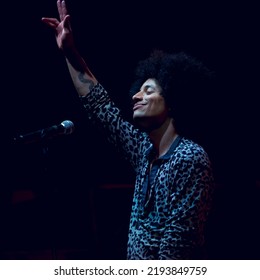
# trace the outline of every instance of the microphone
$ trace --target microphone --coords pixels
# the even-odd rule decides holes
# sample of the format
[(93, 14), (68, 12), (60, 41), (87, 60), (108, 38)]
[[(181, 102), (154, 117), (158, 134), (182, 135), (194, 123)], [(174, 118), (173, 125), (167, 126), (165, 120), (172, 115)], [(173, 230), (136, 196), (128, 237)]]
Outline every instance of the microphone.
[(28, 144), (46, 141), (60, 135), (66, 135), (71, 134), (74, 130), (74, 126), (73, 122), (69, 120), (65, 120), (58, 125), (53, 125), (53, 126), (38, 130), (34, 132), (29, 133), (22, 135), (18, 135), (18, 136), (14, 138), (14, 142), (17, 143)]

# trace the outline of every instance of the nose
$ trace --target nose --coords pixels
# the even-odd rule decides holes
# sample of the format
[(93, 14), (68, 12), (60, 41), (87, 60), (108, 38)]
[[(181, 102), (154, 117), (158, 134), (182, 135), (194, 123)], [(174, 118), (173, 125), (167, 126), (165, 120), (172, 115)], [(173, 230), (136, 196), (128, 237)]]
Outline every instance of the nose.
[(132, 99), (135, 103), (136, 102), (143, 99), (143, 91), (140, 90), (140, 91), (133, 95)]

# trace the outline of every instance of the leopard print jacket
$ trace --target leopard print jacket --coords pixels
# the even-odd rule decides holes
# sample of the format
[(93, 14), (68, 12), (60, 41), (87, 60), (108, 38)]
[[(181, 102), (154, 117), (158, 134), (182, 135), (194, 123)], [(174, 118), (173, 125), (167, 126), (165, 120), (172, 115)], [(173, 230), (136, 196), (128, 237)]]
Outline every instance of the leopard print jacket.
[(90, 120), (105, 131), (108, 141), (114, 144), (130, 162), (136, 173), (136, 178), (129, 229), (127, 249), (127, 259), (148, 259), (198, 259), (202, 258), (199, 253), (204, 244), (204, 231), (211, 203), (213, 180), (213, 175), (210, 161), (207, 154), (203, 148), (189, 139), (181, 137), (178, 144), (173, 143), (176, 147), (170, 148), (167, 154), (157, 160), (154, 164), (153, 178), (149, 175), (151, 155), (153, 154), (153, 146), (147, 135), (122, 118), (120, 111), (115, 105), (101, 84), (97, 84), (87, 96), (80, 98)]

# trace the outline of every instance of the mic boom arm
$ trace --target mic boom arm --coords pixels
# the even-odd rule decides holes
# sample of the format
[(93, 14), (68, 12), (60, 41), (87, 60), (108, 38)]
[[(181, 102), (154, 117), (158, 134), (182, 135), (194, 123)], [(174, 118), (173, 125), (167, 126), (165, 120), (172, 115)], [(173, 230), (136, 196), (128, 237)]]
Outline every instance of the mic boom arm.
[(37, 130), (37, 131), (18, 136), (14, 138), (14, 142), (17, 143), (22, 143), (27, 144), (49, 140), (59, 135), (66, 135), (71, 134), (74, 130), (74, 126), (73, 122), (69, 120), (65, 120), (58, 125), (54, 125), (50, 127), (43, 129)]

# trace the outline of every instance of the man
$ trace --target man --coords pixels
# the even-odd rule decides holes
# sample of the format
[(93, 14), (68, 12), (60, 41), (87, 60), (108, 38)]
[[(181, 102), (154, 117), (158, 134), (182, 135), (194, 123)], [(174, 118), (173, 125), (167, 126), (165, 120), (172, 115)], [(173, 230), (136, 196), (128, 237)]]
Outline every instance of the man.
[(204, 258), (203, 252), (204, 242), (204, 227), (210, 207), (213, 178), (211, 166), (208, 156), (202, 147), (179, 133), (178, 126), (181, 122), (179, 112), (183, 112), (184, 108), (179, 108), (180, 100), (201, 84), (208, 73), (207, 69), (198, 61), (183, 53), (175, 54), (168, 54), (161, 51), (156, 51), (148, 58), (139, 63), (136, 73), (136, 79), (131, 89), (133, 104), (133, 124), (123, 119), (119, 110), (110, 98), (108, 94), (92, 73), (76, 48), (73, 38), (69, 15), (68, 15), (65, 2), (58, 0), (57, 4), (60, 20), (53, 18), (42, 18), (42, 21), (55, 30), (57, 45), (64, 53), (72, 80), (90, 119), (106, 132), (107, 139), (122, 151), (126, 159), (130, 161), (136, 173), (136, 179), (129, 230), (127, 254), (127, 259), (193, 259)]

